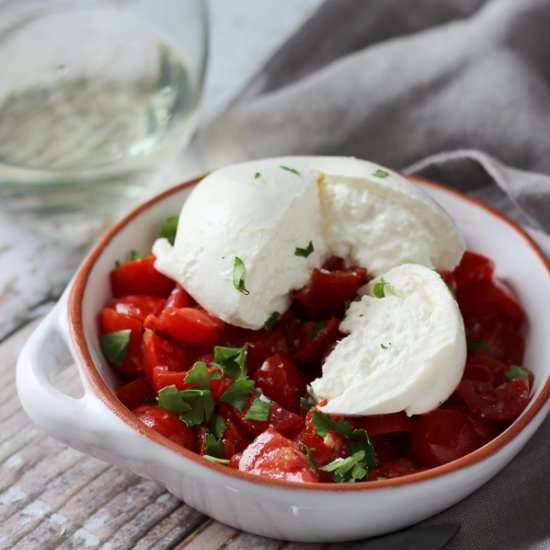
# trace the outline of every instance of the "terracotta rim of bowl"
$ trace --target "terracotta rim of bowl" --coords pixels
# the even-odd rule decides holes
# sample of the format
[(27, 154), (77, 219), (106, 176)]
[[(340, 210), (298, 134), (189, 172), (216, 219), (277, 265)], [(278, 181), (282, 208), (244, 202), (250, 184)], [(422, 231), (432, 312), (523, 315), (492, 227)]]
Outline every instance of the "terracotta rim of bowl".
[[(452, 462), (416, 473), (396, 478), (348, 484), (342, 483), (301, 483), (268, 479), (209, 462), (196, 453), (183, 448), (140, 422), (117, 398), (105, 383), (94, 365), (84, 337), (82, 315), (82, 300), (90, 273), (96, 261), (118, 232), (147, 209), (169, 196), (198, 183), (205, 176), (201, 176), (178, 185), (157, 195), (138, 206), (106, 232), (88, 255), (76, 274), (69, 296), (68, 310), (70, 331), (82, 370), (95, 394), (119, 417), (136, 431), (157, 443), (202, 466), (241, 480), (257, 484), (297, 490), (336, 491), (360, 491), (396, 487), (436, 478), (475, 464), (497, 452), (518, 435), (542, 408), (550, 396), (550, 378), (546, 381), (537, 398), (531, 401), (520, 418), (498, 436), (482, 447)], [(453, 195), (471, 203), (509, 226), (524, 239), (525, 243), (533, 250), (550, 275), (550, 262), (532, 238), (518, 225), (500, 212), (476, 199), (443, 185), (421, 177), (404, 175), (409, 179)]]

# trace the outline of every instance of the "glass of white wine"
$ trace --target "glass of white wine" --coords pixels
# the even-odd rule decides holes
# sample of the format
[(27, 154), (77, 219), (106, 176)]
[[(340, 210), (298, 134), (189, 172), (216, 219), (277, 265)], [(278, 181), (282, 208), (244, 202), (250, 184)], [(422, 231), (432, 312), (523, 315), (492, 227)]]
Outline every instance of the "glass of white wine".
[(208, 31), (206, 0), (1, 0), (0, 8), (0, 204), (41, 213), (108, 207), (121, 198), (138, 198), (155, 170), (184, 148), (193, 133), (206, 70)]

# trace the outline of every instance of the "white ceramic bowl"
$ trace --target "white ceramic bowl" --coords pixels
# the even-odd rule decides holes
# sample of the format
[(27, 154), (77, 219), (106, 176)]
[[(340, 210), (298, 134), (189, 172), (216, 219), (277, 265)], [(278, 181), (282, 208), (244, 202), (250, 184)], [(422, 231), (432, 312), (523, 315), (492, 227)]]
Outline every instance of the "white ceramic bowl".
[[(260, 478), (206, 462), (197, 455), (179, 447), (139, 422), (114, 396), (115, 377), (102, 357), (99, 345), (98, 312), (111, 298), (108, 274), (117, 259), (125, 257), (130, 249), (148, 249), (162, 220), (179, 210), (196, 181), (178, 186), (154, 198), (133, 211), (103, 237), (83, 263), (62, 299), (32, 335), (20, 355), (17, 371), (17, 387), (22, 404), (33, 421), (57, 438), (82, 451), (161, 483), (171, 492), (195, 508), (220, 521), (240, 529), (275, 538), (300, 541), (341, 541), (376, 535), (410, 525), (450, 506), (478, 488), (510, 461), (539, 427), (550, 407), (550, 264), (534, 241), (520, 228), (497, 212), (466, 196), (433, 183), (416, 181), (454, 217), (470, 248), (488, 255), (496, 262), (498, 275), (508, 281), (517, 292), (529, 318), (526, 364), (535, 374), (534, 394), (528, 407), (512, 426), (487, 445), (464, 457), (446, 465), (401, 478), (354, 484), (297, 484)], [(51, 381), (59, 363), (58, 359), (65, 345), (71, 350), (84, 388), (83, 397), (76, 399), (61, 393)], [(540, 235), (540, 241), (550, 254), (550, 239)]]

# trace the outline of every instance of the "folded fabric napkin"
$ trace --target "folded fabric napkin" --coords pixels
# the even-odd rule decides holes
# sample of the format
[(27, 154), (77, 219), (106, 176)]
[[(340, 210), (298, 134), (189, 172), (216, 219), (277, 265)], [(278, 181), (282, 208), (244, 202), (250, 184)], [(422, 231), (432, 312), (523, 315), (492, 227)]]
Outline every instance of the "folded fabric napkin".
[[(211, 167), (246, 159), (287, 154), (323, 154), (354, 155), (430, 177), (484, 198), (522, 220), (550, 232), (550, 121), (550, 0), (417, 0), (409, 2), (402, 0), (328, 0), (283, 46), (248, 85), (231, 108), (199, 133), (198, 146), (204, 165)], [(459, 522), (463, 528), (447, 548), (465, 550), (530, 550), (550, 548), (550, 418), (516, 459), (507, 468), (475, 494), (426, 523)], [(523, 213), (506, 203), (509, 199)]]

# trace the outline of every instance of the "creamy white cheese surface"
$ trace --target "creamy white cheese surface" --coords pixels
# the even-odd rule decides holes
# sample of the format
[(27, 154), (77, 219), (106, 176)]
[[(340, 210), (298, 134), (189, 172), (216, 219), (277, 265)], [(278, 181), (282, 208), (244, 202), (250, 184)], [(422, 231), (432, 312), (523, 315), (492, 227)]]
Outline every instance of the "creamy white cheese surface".
[[(234, 165), (215, 171), (201, 181), (184, 204), (180, 215), (176, 239), (173, 247), (165, 238), (157, 240), (153, 248), (157, 269), (180, 283), (205, 309), (228, 323), (245, 328), (260, 329), (274, 311), (283, 313), (289, 305), (289, 292), (304, 285), (309, 279), (312, 269), (321, 264), (326, 252), (321, 224), (321, 214), (315, 176), (305, 165), (290, 158), (278, 158)], [(234, 280), (236, 258), (243, 262), (244, 270), (242, 275), (243, 293), (235, 287)], [(311, 241), (314, 250), (306, 257), (296, 255), (296, 248), (307, 249)]]
[[(363, 287), (361, 300), (351, 304), (339, 329), (348, 335), (339, 342), (324, 363), (322, 377), (311, 383), (318, 397), (325, 398), (329, 401), (321, 410), (326, 413), (342, 415), (370, 415), (406, 411), (409, 415), (425, 413), (437, 407), (451, 395), (462, 377), (466, 356), (466, 342), (462, 317), (457, 304), (445, 283), (435, 271), (417, 264), (404, 264), (390, 270)], [(382, 278), (385, 297), (379, 298), (374, 295), (374, 289)]]
[(416, 185), (397, 173), (373, 163), (351, 158), (331, 157), (321, 157), (311, 165), (318, 171), (322, 214), (328, 248), (335, 254), (346, 257), (354, 264), (367, 267), (370, 273), (376, 275), (403, 263), (416, 263), (440, 270), (452, 270), (459, 262), (465, 249), (465, 243), (449, 216)]

